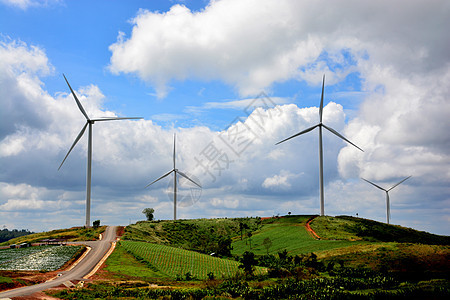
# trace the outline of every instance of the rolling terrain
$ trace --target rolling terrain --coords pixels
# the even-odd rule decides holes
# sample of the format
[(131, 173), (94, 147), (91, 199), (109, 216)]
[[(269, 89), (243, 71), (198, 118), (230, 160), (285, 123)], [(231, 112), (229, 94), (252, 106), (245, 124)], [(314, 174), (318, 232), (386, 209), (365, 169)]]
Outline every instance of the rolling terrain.
[[(300, 215), (269, 218), (235, 218), (164, 221), (143, 221), (126, 227), (121, 241), (95, 277), (95, 281), (81, 290), (67, 290), (52, 295), (70, 300), (76, 297), (90, 299), (111, 297), (119, 299), (171, 297), (175, 299), (191, 298), (196, 299), (284, 299), (291, 297), (314, 299), (360, 299), (409, 298), (419, 296), (423, 298), (438, 299), (450, 297), (449, 271), (450, 267), (450, 237), (436, 235), (364, 219), (344, 216), (334, 217), (304, 216)], [(307, 230), (308, 220), (310, 226), (316, 235)]]

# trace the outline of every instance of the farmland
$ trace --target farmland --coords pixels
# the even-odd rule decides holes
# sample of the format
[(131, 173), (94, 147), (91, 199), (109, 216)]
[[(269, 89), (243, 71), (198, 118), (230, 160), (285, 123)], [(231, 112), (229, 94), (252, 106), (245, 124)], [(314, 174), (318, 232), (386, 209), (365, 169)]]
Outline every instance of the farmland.
[[(239, 263), (236, 261), (214, 257), (200, 253), (168, 246), (142, 242), (122, 241), (120, 245), (139, 260), (148, 263), (151, 268), (162, 273), (168, 277), (176, 278), (185, 277), (185, 274), (189, 272), (192, 277), (198, 279), (207, 279), (209, 273), (216, 278), (232, 277), (238, 270)], [(256, 274), (265, 274), (265, 268), (256, 268)]]
[(82, 247), (80, 246), (38, 246), (36, 247), (9, 249), (0, 250), (0, 270), (10, 270), (25, 271), (40, 270), (51, 271), (59, 269), (61, 267), (77, 253)]

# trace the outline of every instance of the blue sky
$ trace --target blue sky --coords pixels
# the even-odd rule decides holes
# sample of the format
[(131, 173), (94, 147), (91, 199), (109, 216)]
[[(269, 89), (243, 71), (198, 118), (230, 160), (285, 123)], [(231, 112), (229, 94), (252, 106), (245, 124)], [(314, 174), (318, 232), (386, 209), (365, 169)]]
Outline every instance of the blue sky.
[[(326, 75), (324, 122), (365, 150), (364, 154), (328, 132), (324, 132), (326, 196), (325, 213), (329, 215), (355, 215), (385, 222), (384, 194), (359, 178), (363, 177), (388, 188), (408, 175), (414, 176), (391, 192), (391, 223), (449, 235), (450, 176), (449, 171), (449, 112), (450, 44), (445, 29), (449, 27), (449, 4), (445, 1), (410, 1), (408, 7), (383, 0), (368, 4), (345, 0), (332, 2), (312, 1), (219, 0), (215, 1), (127, 1), (1, 0), (0, 7), (0, 65), (4, 71), (0, 79), (1, 111), (0, 148), (0, 224), (11, 228), (25, 228), (38, 231), (84, 224), (86, 138), (81, 139), (59, 172), (57, 168), (83, 125), (83, 118), (63, 78), (64, 73), (91, 117), (116, 116), (143, 116), (141, 121), (100, 122), (94, 125), (92, 220), (101, 219), (103, 223), (124, 225), (143, 219), (142, 208), (155, 207), (157, 219), (172, 218), (170, 178), (148, 189), (143, 186), (170, 170), (173, 133), (177, 133), (177, 166), (203, 183), (201, 197), (190, 198), (189, 186), (179, 185), (186, 196), (178, 211), (180, 218), (251, 216), (268, 216), (288, 213), (319, 214), (318, 185), (318, 133), (314, 131), (275, 147), (276, 142), (317, 123), (322, 75)], [(238, 130), (249, 144), (236, 152), (223, 140)], [(197, 163), (205, 157), (206, 150), (218, 150), (208, 172)]]

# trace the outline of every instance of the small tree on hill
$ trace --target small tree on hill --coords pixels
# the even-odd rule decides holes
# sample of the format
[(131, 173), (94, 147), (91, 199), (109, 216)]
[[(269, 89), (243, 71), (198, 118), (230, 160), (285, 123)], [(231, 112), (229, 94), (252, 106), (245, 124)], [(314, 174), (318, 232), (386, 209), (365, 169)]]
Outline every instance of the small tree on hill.
[(146, 215), (147, 221), (152, 221), (154, 217), (153, 212), (154, 214), (154, 209), (152, 208), (146, 208), (141, 212)]
[(263, 244), (267, 251), (267, 256), (269, 253), (269, 248), (272, 246), (272, 242), (270, 238), (268, 237), (266, 237), (263, 242)]
[(95, 229), (99, 227), (100, 225), (100, 220), (95, 220), (93, 223), (93, 228)]
[(218, 241), (218, 245), (217, 254), (221, 256), (231, 256), (231, 251), (233, 247), (231, 245), (232, 241), (230, 237), (221, 237)]
[(246, 251), (243, 253), (243, 257), (239, 260), (241, 264), (237, 267), (244, 269), (244, 271), (246, 274), (247, 275), (253, 275), (254, 267), (256, 264), (257, 266), (257, 261), (253, 252)]

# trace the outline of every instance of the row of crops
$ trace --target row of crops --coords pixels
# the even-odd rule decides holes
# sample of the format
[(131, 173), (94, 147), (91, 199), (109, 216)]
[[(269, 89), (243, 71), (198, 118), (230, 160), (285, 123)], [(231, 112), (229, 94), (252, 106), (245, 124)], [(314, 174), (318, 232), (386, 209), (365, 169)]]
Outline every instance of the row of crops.
[[(121, 244), (127, 251), (137, 258), (146, 262), (151, 266), (160, 272), (171, 277), (175, 277), (186, 274), (188, 272), (197, 279), (206, 279), (211, 272), (215, 278), (224, 278), (234, 276), (239, 269), (239, 262), (231, 260), (223, 259), (200, 253), (183, 249), (162, 245), (142, 242), (128, 241), (122, 241)], [(264, 268), (257, 267), (254, 274), (263, 274), (268, 271)]]
[(64, 265), (69, 260), (83, 247), (81, 246), (38, 246), (36, 247), (6, 249), (0, 250), (0, 270), (18, 270), (23, 271), (40, 270), (53, 271), (58, 269)]

